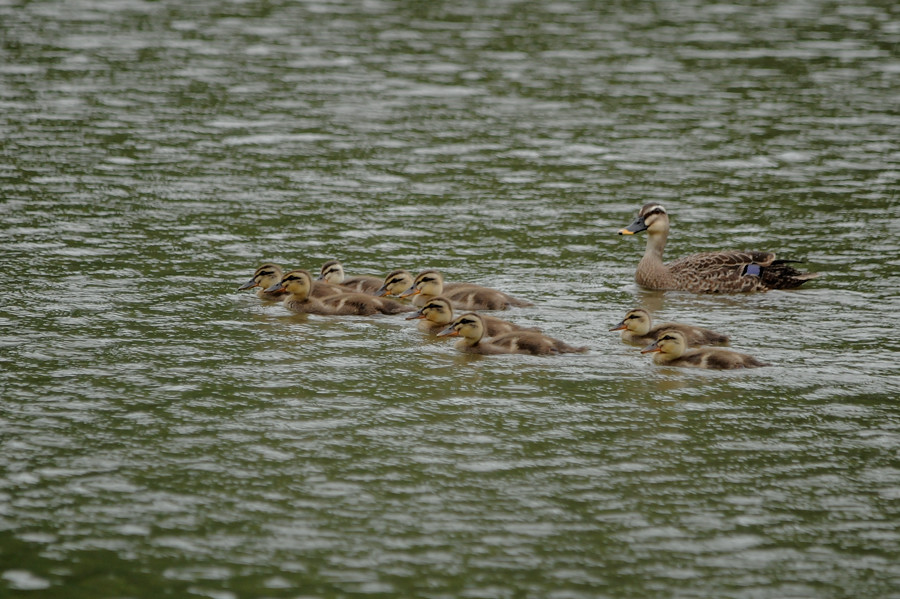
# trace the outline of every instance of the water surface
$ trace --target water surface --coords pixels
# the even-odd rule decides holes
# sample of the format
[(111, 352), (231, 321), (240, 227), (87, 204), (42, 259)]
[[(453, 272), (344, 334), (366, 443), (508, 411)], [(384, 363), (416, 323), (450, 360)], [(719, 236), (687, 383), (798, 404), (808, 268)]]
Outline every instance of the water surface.
[[(900, 540), (898, 310), (900, 209), (898, 205), (900, 33), (897, 7), (883, 2), (590, 2), (78, 2), (1, 2), (0, 108), (2, 201), (0, 319), (0, 592), (13, 597), (553, 597), (898, 597)], [(440, 268), (449, 278), (494, 286), (536, 303), (505, 316), (591, 350), (575, 357), (463, 356), (397, 317), (300, 317), (237, 289), (264, 260), (314, 270), (335, 257), (353, 274)], [(643, 291), (632, 280), (645, 240), (614, 235), (647, 200), (663, 201), (673, 218), (668, 257), (721, 248), (773, 249), (823, 276), (797, 291), (717, 297)], [(657, 367), (607, 330), (634, 306), (732, 334), (733, 345), (775, 365), (749, 372), (703, 372)]]

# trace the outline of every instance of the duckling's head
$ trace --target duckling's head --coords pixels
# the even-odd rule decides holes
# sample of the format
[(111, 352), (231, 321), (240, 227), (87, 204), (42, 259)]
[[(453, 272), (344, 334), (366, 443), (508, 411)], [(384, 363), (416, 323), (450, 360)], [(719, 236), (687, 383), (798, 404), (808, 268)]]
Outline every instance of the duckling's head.
[(650, 330), (652, 321), (649, 312), (643, 309), (633, 309), (627, 313), (624, 319), (616, 326), (610, 329), (610, 331), (627, 330), (639, 336), (646, 335)]
[(312, 276), (307, 270), (299, 269), (297, 270), (292, 270), (284, 274), (279, 282), (266, 289), (267, 292), (286, 291), (291, 294), (305, 298), (309, 296), (313, 283)]
[(375, 296), (382, 296), (391, 295), (398, 296), (405, 291), (412, 285), (414, 279), (410, 271), (399, 269), (391, 272), (385, 277), (383, 286), (376, 292)]
[(460, 336), (470, 345), (477, 343), (483, 337), (485, 330), (485, 324), (481, 316), (475, 313), (470, 312), (462, 315), (455, 319), (452, 324), (438, 333), (437, 336)]
[(343, 282), (345, 275), (342, 265), (338, 260), (329, 260), (322, 265), (319, 276), (316, 280), (323, 280), (332, 284), (339, 284)]
[(640, 210), (636, 218), (629, 226), (618, 231), (619, 235), (632, 235), (646, 230), (650, 234), (662, 233), (668, 231), (669, 227), (669, 221), (666, 210), (662, 205), (655, 202), (644, 204)]
[(272, 263), (265, 263), (256, 269), (252, 278), (248, 281), (239, 287), (239, 290), (249, 289), (258, 286), (265, 289), (276, 283), (280, 283), (283, 273), (282, 269), (279, 265)]
[(433, 270), (427, 270), (421, 272), (415, 279), (413, 283), (408, 289), (401, 293), (401, 297), (406, 297), (419, 294), (434, 296), (440, 295), (443, 291), (443, 278), (440, 272)]
[(682, 333), (675, 331), (667, 331), (660, 334), (655, 342), (642, 349), (640, 353), (659, 353), (667, 359), (674, 359), (680, 357), (685, 351), (687, 347), (686, 339)]
[(442, 297), (436, 297), (431, 299), (419, 310), (407, 318), (407, 320), (418, 319), (426, 319), (438, 325), (445, 325), (451, 322), (453, 318), (453, 312), (452, 307), (449, 301)]

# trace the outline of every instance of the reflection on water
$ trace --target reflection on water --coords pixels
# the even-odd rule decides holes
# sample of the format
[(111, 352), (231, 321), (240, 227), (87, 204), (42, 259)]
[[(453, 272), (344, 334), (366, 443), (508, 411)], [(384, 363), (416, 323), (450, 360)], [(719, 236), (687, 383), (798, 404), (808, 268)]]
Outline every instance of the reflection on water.
[[(897, 106), (898, 32), (891, 7), (861, 0), (835, 5), (812, 1), (737, 6), (702, 2), (615, 4), (502, 2), (482, 3), (85, 3), (0, 5), (4, 31), (0, 72), (3, 133), (0, 322), (0, 465), (0, 589), (16, 596), (278, 596), (671, 597), (890, 596), (900, 575), (893, 558), (898, 541), (898, 351), (890, 316), (898, 310)], [(340, 258), (351, 275), (438, 268), (452, 278), (496, 287), (537, 304), (502, 315), (592, 351), (565, 357), (462, 356), (448, 342), (425, 337), (401, 317), (298, 317), (237, 289), (263, 260), (315, 270), (329, 258)], [(645, 240), (617, 237), (641, 203), (664, 201), (674, 223), (666, 256), (723, 248), (773, 250), (823, 275), (798, 291), (719, 297), (641, 291), (632, 280)], [(710, 372), (658, 367), (607, 330), (638, 305), (659, 319), (690, 322), (732, 334), (732, 347), (775, 364), (752, 372)]]

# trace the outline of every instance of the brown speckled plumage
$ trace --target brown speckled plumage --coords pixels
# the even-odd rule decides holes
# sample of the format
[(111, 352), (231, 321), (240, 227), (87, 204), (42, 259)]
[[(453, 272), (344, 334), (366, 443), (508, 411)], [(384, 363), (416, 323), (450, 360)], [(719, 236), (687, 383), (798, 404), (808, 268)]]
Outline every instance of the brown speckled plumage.
[(737, 293), (796, 288), (818, 275), (814, 273), (803, 273), (790, 266), (789, 261), (777, 260), (775, 253), (756, 251), (723, 251), (692, 254), (666, 264), (662, 261), (669, 230), (669, 220), (665, 209), (657, 203), (648, 203), (642, 207), (633, 223), (618, 233), (631, 235), (646, 230), (648, 234), (646, 251), (637, 268), (635, 279), (640, 286), (656, 290), (679, 290), (697, 293)]

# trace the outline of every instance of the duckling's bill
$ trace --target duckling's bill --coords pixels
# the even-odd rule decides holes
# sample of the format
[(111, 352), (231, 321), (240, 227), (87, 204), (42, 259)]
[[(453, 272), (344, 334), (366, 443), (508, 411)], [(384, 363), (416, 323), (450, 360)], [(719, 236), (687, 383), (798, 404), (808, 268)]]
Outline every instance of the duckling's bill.
[(643, 354), (646, 353), (651, 353), (660, 352), (661, 348), (659, 347), (658, 342), (654, 342), (644, 348), (639, 352)]

